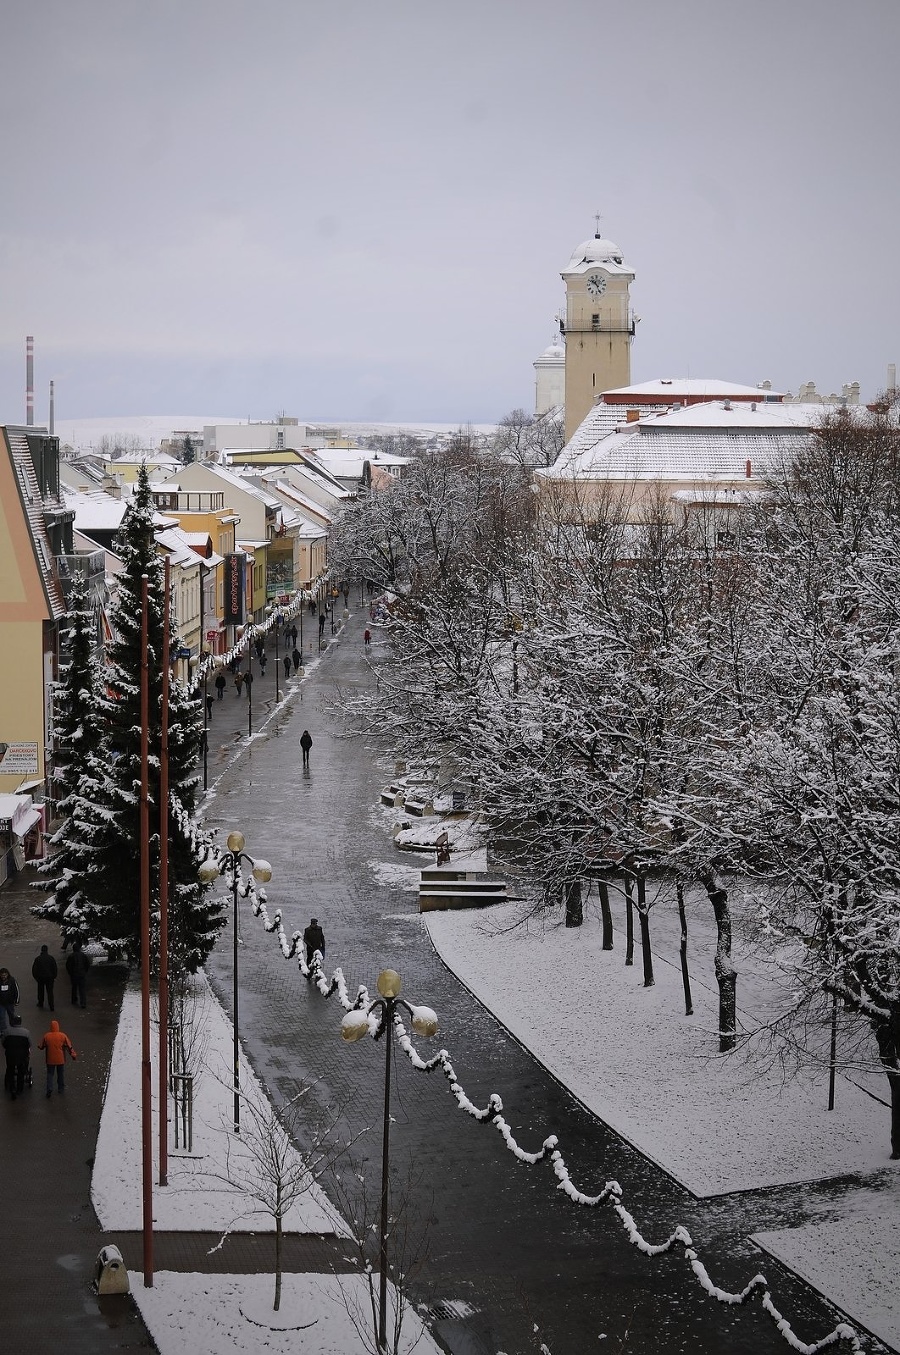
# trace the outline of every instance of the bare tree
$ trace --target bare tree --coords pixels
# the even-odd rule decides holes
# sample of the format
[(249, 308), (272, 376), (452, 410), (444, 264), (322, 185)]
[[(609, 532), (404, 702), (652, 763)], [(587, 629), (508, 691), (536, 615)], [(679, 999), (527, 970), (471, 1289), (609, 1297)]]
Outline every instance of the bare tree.
[(221, 1171), (208, 1173), (210, 1177), (223, 1181), (240, 1191), (274, 1222), (274, 1311), (280, 1308), (282, 1284), (282, 1264), (284, 1221), (290, 1210), (352, 1144), (338, 1142), (334, 1133), (341, 1114), (339, 1109), (328, 1122), (311, 1128), (305, 1121), (302, 1126), (304, 1149), (297, 1148), (295, 1140), (300, 1138), (300, 1110), (311, 1087), (305, 1085), (279, 1109), (266, 1099), (246, 1098), (240, 1136), (225, 1133), (226, 1159)]

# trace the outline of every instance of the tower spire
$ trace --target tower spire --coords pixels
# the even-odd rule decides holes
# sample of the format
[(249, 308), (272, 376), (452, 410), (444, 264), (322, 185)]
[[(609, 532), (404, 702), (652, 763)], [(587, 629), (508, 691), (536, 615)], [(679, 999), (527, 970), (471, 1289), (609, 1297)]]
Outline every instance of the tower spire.
[(600, 227), (601, 213), (598, 211), (595, 215), (595, 238), (597, 239), (601, 238), (600, 231)]

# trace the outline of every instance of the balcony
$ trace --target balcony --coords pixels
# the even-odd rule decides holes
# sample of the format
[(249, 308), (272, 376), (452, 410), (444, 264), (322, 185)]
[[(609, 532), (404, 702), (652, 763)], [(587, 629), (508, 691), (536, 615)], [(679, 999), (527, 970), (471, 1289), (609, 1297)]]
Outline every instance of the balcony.
[(566, 322), (566, 334), (594, 333), (615, 334), (626, 334), (633, 337), (635, 333), (635, 322), (632, 316), (625, 322), (612, 322), (605, 318), (595, 321), (589, 316), (579, 318), (571, 322)]
[(67, 607), (69, 602), (73, 580), (77, 577), (83, 577), (89, 593), (103, 594), (105, 590), (105, 551), (100, 549), (89, 552), (57, 555), (55, 559), (58, 576)]

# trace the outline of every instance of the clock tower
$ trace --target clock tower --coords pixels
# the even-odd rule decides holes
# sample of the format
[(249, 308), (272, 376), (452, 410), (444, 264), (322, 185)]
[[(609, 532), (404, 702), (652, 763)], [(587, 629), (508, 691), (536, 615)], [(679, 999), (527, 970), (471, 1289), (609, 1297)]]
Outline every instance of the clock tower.
[(630, 308), (629, 288), (635, 274), (624, 262), (618, 246), (598, 234), (578, 245), (561, 276), (566, 284), (565, 361), (565, 438), (569, 440), (592, 407), (596, 396), (604, 391), (630, 385), (630, 351), (636, 322)]

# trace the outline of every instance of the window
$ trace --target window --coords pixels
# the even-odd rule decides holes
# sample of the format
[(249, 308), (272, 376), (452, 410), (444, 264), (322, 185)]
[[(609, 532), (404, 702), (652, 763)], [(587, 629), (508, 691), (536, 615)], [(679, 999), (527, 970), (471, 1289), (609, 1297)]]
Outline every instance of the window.
[(591, 318), (591, 325), (592, 329), (596, 330), (600, 328), (600, 313), (592, 313)]

